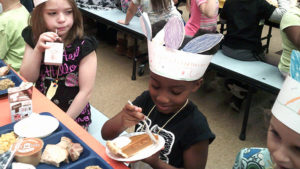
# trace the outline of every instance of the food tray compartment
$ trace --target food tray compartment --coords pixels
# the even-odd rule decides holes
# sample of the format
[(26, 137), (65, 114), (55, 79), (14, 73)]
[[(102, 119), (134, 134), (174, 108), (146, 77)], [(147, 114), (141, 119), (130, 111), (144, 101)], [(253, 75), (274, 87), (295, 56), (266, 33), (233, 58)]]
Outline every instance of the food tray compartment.
[[(79, 138), (74, 134), (66, 127), (61, 123), (59, 123), (59, 128), (50, 135), (41, 139), (44, 141), (44, 146), (42, 150), (42, 152), (43, 152), (47, 144), (55, 144), (59, 143), (62, 136), (65, 136), (69, 138), (75, 143), (79, 143), (83, 147), (83, 151), (80, 156), (79, 159), (73, 162), (70, 158), (70, 163), (66, 163), (64, 162), (60, 163), (60, 168), (67, 169), (85, 169), (78, 166), (83, 166), (98, 165), (104, 169), (112, 169), (112, 167), (89, 147)], [(13, 131), (13, 127), (16, 122), (9, 124), (2, 127), (0, 127), (0, 134), (7, 133)], [(40, 164), (35, 167), (38, 169), (57, 169), (57, 167), (53, 165), (43, 164), (45, 163), (38, 163)], [(49, 112), (44, 112), (40, 114), (43, 115), (48, 115), (52, 116)], [(85, 165), (88, 164), (90, 165)]]
[(13, 130), (14, 129), (8, 128), (6, 128), (2, 129), (1, 127), (0, 134), (0, 135), (12, 132)]
[(94, 157), (89, 157), (91, 158), (87, 158), (80, 162), (81, 163), (72, 164), (67, 168), (70, 169), (68, 168), (73, 169), (85, 169), (85, 167), (89, 166), (93, 166), (97, 165), (103, 169), (112, 169), (112, 167), (108, 165), (105, 165), (106, 162), (102, 159)]
[[(20, 86), (20, 85), (22, 82), (22, 80), (16, 75), (10, 74), (12, 75), (8, 75), (4, 77), (0, 77), (0, 80), (9, 79), (15, 83), (15, 87)], [(0, 90), (0, 96), (2, 96), (7, 95), (8, 91), (7, 89), (3, 90)]]
[[(0, 59), (0, 68), (4, 66), (8, 66), (3, 62), (4, 61)], [(11, 74), (15, 75), (15, 72), (14, 74), (13, 70), (10, 69), (7, 75), (13, 75)]]
[(0, 67), (5, 66), (6, 66), (6, 65), (2, 59), (0, 59)]
[(83, 151), (80, 156), (78, 160), (74, 161), (75, 162), (88, 157), (89, 156), (91, 151), (89, 151), (91, 150), (86, 148), (87, 146), (77, 137), (73, 137), (75, 136), (69, 133), (71, 132), (63, 131), (64, 132), (59, 132), (51, 135), (48, 137), (44, 139), (44, 145), (43, 152), (45, 147), (48, 144), (56, 144), (60, 142), (61, 138), (62, 137), (64, 136), (69, 138), (71, 139), (73, 143), (78, 143), (83, 147)]

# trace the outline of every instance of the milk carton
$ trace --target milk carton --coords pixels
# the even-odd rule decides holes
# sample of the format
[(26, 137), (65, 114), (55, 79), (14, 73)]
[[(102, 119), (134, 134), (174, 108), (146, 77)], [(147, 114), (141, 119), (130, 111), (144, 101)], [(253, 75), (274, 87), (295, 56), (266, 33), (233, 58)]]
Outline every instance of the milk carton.
[(11, 114), (11, 118), (12, 122), (17, 121), (29, 116), (32, 112), (32, 98), (33, 84), (29, 82), (22, 82), (22, 83), (20, 86), (11, 88), (8, 88), (8, 99), (9, 101)]
[(63, 58), (63, 50), (64, 45), (63, 43), (55, 42), (46, 42), (46, 45), (51, 47), (45, 50), (44, 60), (44, 63), (47, 65), (56, 65), (58, 66), (62, 64)]

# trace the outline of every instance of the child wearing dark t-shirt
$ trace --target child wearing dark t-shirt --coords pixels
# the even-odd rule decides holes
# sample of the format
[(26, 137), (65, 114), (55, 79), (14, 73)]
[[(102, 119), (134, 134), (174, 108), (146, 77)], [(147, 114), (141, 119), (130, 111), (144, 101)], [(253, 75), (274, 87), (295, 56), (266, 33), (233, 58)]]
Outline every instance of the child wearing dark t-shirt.
[[(264, 49), (261, 42), (261, 38), (265, 20), (268, 20), (275, 23), (280, 23), (281, 19), (283, 15), (289, 8), (291, 0), (275, 0), (278, 4), (277, 8), (265, 0), (226, 0), (220, 14), (221, 20), (226, 20), (226, 29), (227, 29), (222, 46), (222, 53), (227, 56), (238, 60), (245, 61), (266, 61)], [(229, 79), (225, 81), (227, 89), (232, 93), (232, 97), (230, 105), (233, 109), (239, 112), (241, 108), (242, 104), (246, 97), (248, 92), (248, 88), (247, 84), (239, 82), (233, 79)]]
[[(158, 134), (164, 138), (165, 142), (164, 149), (157, 153), (143, 160), (131, 164), (131, 168), (162, 168), (166, 169), (173, 168), (205, 168), (208, 152), (209, 144), (214, 140), (215, 136), (210, 129), (207, 121), (204, 115), (200, 112), (195, 104), (189, 100), (190, 94), (197, 91), (201, 84), (203, 75), (210, 61), (212, 55), (204, 55), (180, 51), (173, 47), (168, 48), (162, 45), (155, 40), (148, 41), (149, 62), (150, 70), (149, 91), (145, 91), (133, 101), (133, 105), (129, 104), (125, 105), (122, 111), (104, 124), (101, 132), (104, 139), (109, 140), (116, 138), (125, 130), (131, 126), (135, 126), (135, 132), (143, 132), (145, 129), (141, 121), (147, 116), (147, 123), (150, 127), (151, 132)], [(173, 31), (166, 31), (166, 36), (171, 38), (184, 36), (185, 35), (171, 36), (167, 35), (168, 32), (174, 32), (185, 29), (182, 23), (182, 27), (176, 28), (176, 22), (172, 19), (165, 25), (164, 29), (173, 28), (178, 29)], [(169, 46), (169, 41), (165, 39), (166, 46)], [(169, 23), (175, 23), (171, 26)]]
[(226, 0), (226, 1), (220, 15), (221, 19), (226, 20), (227, 32), (225, 36), (222, 48), (222, 52), (227, 56), (236, 59), (244, 61), (251, 61), (264, 60), (264, 52), (262, 47), (261, 38), (262, 31), (265, 19), (275, 23), (280, 23), (281, 19), (283, 15), (289, 8), (289, 0), (277, 0), (278, 4), (277, 8), (265, 0)]
[(167, 168), (171, 166), (179, 168), (190, 168), (197, 165), (204, 169), (205, 167), (208, 151), (208, 145), (214, 140), (215, 136), (211, 131), (204, 115), (198, 110), (197, 106), (190, 101), (188, 97), (191, 93), (196, 91), (200, 86), (201, 80), (191, 81), (182, 81), (170, 79), (150, 72), (149, 91), (145, 91), (133, 101), (133, 105), (127, 104), (120, 113), (105, 123), (102, 129), (102, 137), (109, 140), (116, 137), (126, 129), (136, 124), (135, 131), (140, 132), (146, 130), (142, 127), (144, 123), (139, 123), (146, 115), (150, 119), (149, 123), (151, 131), (160, 135), (165, 139), (165, 144), (164, 149), (157, 154), (144, 160), (144, 162), (149, 164), (153, 168)]
[[(25, 52), (21, 68), (19, 73), (27, 80), (36, 83), (36, 88), (50, 99), (54, 103), (64, 111), (80, 125), (87, 129), (91, 121), (91, 116), (89, 100), (96, 76), (97, 62), (96, 52), (97, 42), (95, 38), (83, 36), (83, 24), (81, 14), (73, 0), (36, 0), (34, 9), (31, 18), (31, 24), (23, 30), (22, 35), (26, 43)], [(59, 41), (64, 44), (62, 65), (46, 65), (44, 61), (44, 51), (50, 47), (46, 45), (46, 42), (55, 42)]]

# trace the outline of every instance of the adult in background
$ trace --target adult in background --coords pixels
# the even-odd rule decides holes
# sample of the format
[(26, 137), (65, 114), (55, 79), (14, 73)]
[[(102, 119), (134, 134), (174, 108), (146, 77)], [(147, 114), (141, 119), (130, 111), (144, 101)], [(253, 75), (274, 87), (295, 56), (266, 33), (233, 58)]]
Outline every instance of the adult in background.
[(0, 58), (6, 63), (11, 65), (11, 67), (17, 71), (19, 71), (22, 61), (24, 53), (25, 47), (25, 43), (21, 35), (22, 31), (28, 24), (29, 13), (25, 7), (20, 3), (20, 0), (0, 0), (0, 2), (2, 5), (2, 11), (0, 14), (0, 38), (1, 36), (0, 45)]

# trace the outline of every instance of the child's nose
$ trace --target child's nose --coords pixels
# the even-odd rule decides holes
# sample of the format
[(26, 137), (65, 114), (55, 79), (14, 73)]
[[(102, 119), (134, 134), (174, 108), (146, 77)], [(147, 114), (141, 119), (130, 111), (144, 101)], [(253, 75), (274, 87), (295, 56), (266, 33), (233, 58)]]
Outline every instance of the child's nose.
[(156, 98), (159, 103), (168, 103), (169, 102), (169, 98), (165, 95), (162, 93), (158, 95), (157, 98)]
[(58, 19), (59, 22), (64, 22), (65, 20), (65, 15), (62, 13), (60, 13)]

